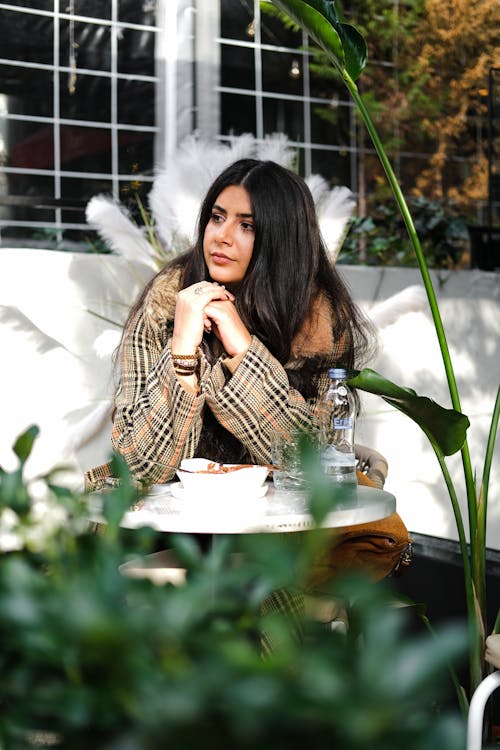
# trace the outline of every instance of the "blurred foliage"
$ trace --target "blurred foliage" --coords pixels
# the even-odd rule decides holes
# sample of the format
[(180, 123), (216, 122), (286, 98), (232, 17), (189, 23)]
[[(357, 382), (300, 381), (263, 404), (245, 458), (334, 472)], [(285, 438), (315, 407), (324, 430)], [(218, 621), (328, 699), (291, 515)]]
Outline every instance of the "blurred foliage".
[[(374, 207), (372, 214), (367, 217), (355, 217), (352, 221), (338, 259), (338, 263), (351, 264), (359, 263), (362, 257), (367, 265), (401, 266), (416, 267), (417, 263), (414, 251), (405, 225), (398, 207), (392, 200)], [(458, 213), (452, 206), (444, 205), (438, 201), (429, 201), (423, 198), (410, 198), (407, 202), (412, 214), (414, 223), (428, 267), (440, 269), (456, 269), (470, 266), (469, 250), (470, 240), (466, 218)]]
[[(122, 461), (116, 457), (116, 470), (122, 479), (120, 486), (99, 497), (77, 495), (57, 485), (54, 473), (40, 479), (50, 498), (46, 513), (55, 506), (63, 511), (34, 548), (21, 530), (33, 524), (34, 499), (22, 471), (37, 433), (34, 427), (15, 443), (20, 467), (11, 473), (0, 470), (0, 583), (0, 747), (12, 750), (43, 745), (80, 750), (154, 750), (168, 748), (229, 750), (340, 747), (344, 750), (433, 750), (464, 748), (464, 722), (443, 698), (450, 688), (447, 665), (462, 663), (466, 639), (463, 627), (448, 625), (435, 635), (411, 632), (406, 619), (409, 610), (390, 606), (390, 595), (384, 586), (357, 579), (339, 581), (330, 593), (349, 601), (350, 628), (346, 634), (333, 632), (304, 613), (299, 618), (263, 613), (263, 604), (274, 590), (296, 587), (305, 574), (320, 532), (305, 535), (300, 545), (301, 535), (257, 535), (219, 537), (205, 554), (191, 535), (173, 536), (170, 541), (188, 571), (188, 582), (180, 588), (122, 576), (118, 566), (127, 559), (153, 551), (158, 537), (150, 528), (126, 533), (120, 527), (121, 514), (140, 497)], [(87, 519), (96, 500), (102, 502), (103, 533), (91, 533)], [(261, 648), (261, 633), (271, 634), (275, 649), (265, 656)], [(237, 566), (230, 563), (236, 543), (245, 561)]]

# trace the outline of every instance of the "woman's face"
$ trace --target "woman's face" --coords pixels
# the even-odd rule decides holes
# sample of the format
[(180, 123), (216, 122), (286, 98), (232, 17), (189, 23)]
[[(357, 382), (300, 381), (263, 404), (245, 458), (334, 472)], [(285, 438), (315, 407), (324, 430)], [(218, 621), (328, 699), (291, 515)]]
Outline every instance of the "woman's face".
[(254, 222), (249, 194), (243, 186), (233, 185), (224, 189), (218, 196), (212, 208), (211, 217), (205, 229), (203, 243), (204, 257), (212, 280), (224, 285), (231, 290), (235, 290), (244, 278), (252, 256), (254, 244)]

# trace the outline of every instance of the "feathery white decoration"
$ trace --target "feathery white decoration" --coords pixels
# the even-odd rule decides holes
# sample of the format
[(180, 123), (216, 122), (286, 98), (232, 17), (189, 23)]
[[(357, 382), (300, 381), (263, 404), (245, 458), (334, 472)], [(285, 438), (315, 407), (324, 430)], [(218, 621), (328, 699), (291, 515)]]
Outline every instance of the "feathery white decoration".
[[(67, 428), (66, 438), (64, 449), (68, 453), (79, 450), (100, 432), (105, 427), (110, 424), (111, 416), (113, 405), (113, 399), (104, 399), (93, 408), (90, 413), (81, 419), (74, 425)], [(114, 329), (106, 329), (97, 336), (92, 347), (99, 358), (105, 360), (110, 358), (118, 346), (121, 338), (121, 332)]]
[[(114, 400), (110, 398), (101, 401), (84, 417), (72, 426), (67, 427), (64, 445), (64, 452), (69, 453), (80, 450), (103, 429), (111, 424), (111, 416)], [(118, 346), (121, 338), (121, 332), (114, 329), (104, 329), (94, 341), (93, 348), (98, 357), (103, 360), (109, 359)]]
[[(255, 158), (274, 161), (292, 170), (296, 155), (294, 149), (290, 146), (286, 135), (277, 133), (258, 141), (251, 133), (229, 138), (227, 143), (208, 141), (195, 135), (187, 136), (165, 168), (158, 171), (148, 197), (148, 202), (156, 231), (166, 252), (176, 255), (188, 249), (194, 241), (200, 205), (210, 185), (218, 174), (236, 160), (244, 158)], [(157, 270), (158, 263), (154, 250), (139, 227), (131, 220), (129, 212), (120, 204), (109, 197), (101, 195), (92, 198), (87, 207), (87, 221), (93, 224), (100, 235), (114, 252), (130, 259), (141, 260)], [(336, 259), (345, 234), (347, 223), (356, 206), (348, 187), (337, 187), (330, 190), (326, 181), (320, 175), (312, 175), (307, 180), (316, 204), (320, 228), (332, 261)]]
[(384, 328), (394, 323), (403, 315), (410, 312), (421, 312), (428, 309), (427, 295), (423, 286), (418, 284), (409, 286), (380, 303), (375, 304), (369, 312), (369, 316), (374, 324), (380, 329)]
[(351, 191), (346, 186), (340, 186), (330, 189), (326, 181), (319, 175), (311, 175), (306, 181), (312, 194), (316, 209), (321, 232), (332, 262), (336, 260), (346, 232), (348, 223), (354, 211), (356, 204)]
[(67, 428), (64, 446), (64, 451), (70, 452), (79, 450), (98, 434), (103, 429), (111, 424), (111, 416), (114, 403), (112, 399), (108, 399), (101, 402), (85, 417), (81, 419), (73, 426)]
[(16, 307), (9, 305), (0, 305), (0, 322), (5, 326), (9, 325), (12, 329), (24, 334), (26, 338), (30, 340), (37, 354), (43, 354), (55, 349), (60, 349), (68, 351), (62, 342), (55, 339), (44, 331), (29, 317)]
[(154, 254), (152, 246), (144, 236), (140, 228), (131, 220), (130, 215), (124, 206), (108, 196), (100, 195), (92, 198), (86, 206), (86, 218), (88, 223), (94, 225), (100, 235), (112, 250), (118, 254), (130, 260), (140, 261), (158, 271), (154, 258)]
[(289, 146), (288, 140), (286, 135), (282, 133), (277, 133), (270, 136), (266, 136), (263, 141), (257, 144), (256, 150), (257, 158), (265, 161), (268, 160), (273, 161), (289, 169), (293, 169), (296, 156), (296, 150)]
[(114, 329), (107, 329), (102, 331), (94, 341), (93, 348), (98, 357), (104, 359), (110, 356), (115, 351), (119, 344), (121, 336), (121, 332)]

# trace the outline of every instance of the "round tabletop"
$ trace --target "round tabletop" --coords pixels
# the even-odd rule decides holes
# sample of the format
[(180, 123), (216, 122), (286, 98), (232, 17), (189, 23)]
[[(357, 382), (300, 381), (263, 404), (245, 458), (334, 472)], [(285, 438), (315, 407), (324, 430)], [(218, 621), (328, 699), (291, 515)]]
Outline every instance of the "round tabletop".
[[(154, 485), (140, 503), (139, 509), (126, 512), (121, 523), (122, 527), (132, 529), (147, 526), (162, 532), (212, 534), (278, 533), (303, 531), (317, 527), (307, 508), (307, 493), (285, 490), (277, 490), (271, 482), (266, 483), (267, 491), (262, 497), (202, 498), (183, 495), (179, 488), (179, 483), (172, 482), (162, 485)], [(320, 525), (324, 528), (338, 528), (382, 519), (396, 511), (396, 498), (388, 492), (365, 486), (355, 486), (347, 492), (338, 493), (331, 510)]]

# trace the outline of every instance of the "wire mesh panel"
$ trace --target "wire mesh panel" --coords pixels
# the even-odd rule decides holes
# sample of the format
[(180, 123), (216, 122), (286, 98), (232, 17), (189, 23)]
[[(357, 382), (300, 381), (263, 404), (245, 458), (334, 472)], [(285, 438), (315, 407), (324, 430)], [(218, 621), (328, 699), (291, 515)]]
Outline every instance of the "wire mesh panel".
[(30, 3), (0, 3), (0, 227), (2, 244), (78, 249), (87, 242), (90, 233), (84, 214), (86, 203), (95, 193), (106, 192), (125, 200), (152, 180), (156, 88), (155, 61), (155, 3), (137, 3), (132, 0), (72, 0), (34, 0)]

